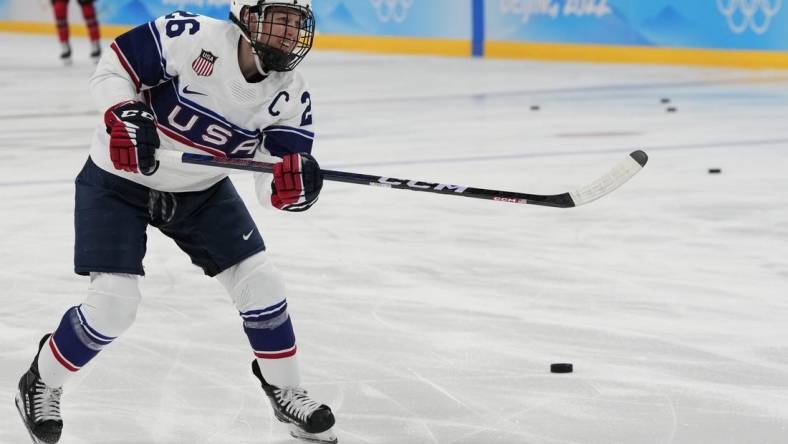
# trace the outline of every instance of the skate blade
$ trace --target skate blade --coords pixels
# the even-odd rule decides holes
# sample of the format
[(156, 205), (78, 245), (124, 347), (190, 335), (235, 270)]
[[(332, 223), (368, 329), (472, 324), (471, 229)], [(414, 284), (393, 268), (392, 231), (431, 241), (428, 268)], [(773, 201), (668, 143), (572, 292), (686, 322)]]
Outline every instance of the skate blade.
[(24, 426), (28, 432), (33, 444), (47, 444), (35, 437), (29, 427), (25, 417), (24, 408), (21, 400), (18, 394), (15, 397), (15, 403), (19, 414)]
[(336, 444), (338, 441), (337, 437), (330, 429), (324, 432), (315, 434), (305, 432), (296, 426), (294, 425), (290, 425), (290, 435), (297, 439), (313, 443), (332, 444)]

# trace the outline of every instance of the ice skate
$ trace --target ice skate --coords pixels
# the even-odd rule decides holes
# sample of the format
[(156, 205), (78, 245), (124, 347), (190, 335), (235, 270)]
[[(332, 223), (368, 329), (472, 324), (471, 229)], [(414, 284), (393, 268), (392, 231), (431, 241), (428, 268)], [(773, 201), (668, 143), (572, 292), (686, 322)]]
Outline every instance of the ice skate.
[(61, 50), (60, 59), (64, 66), (68, 66), (72, 65), (72, 53), (70, 45), (67, 43), (61, 43)]
[(282, 388), (268, 384), (262, 375), (259, 365), (256, 360), (252, 362), (252, 371), (258, 379), (273, 408), (276, 418), (281, 422), (288, 424), (291, 436), (304, 441), (315, 443), (336, 444), (338, 439), (331, 429), (335, 422), (331, 409), (327, 406), (316, 402), (309, 397), (306, 391), (298, 387), (290, 387)]
[(40, 340), (39, 349), (30, 368), (20, 379), (15, 401), (19, 413), (27, 429), (34, 444), (56, 444), (60, 439), (63, 423), (60, 414), (60, 399), (63, 389), (49, 387), (41, 380), (38, 368), (38, 357), (41, 349), (51, 335), (47, 334)]
[(101, 48), (99, 42), (91, 42), (91, 50), (90, 57), (93, 62), (93, 63), (98, 64), (99, 61), (101, 56)]

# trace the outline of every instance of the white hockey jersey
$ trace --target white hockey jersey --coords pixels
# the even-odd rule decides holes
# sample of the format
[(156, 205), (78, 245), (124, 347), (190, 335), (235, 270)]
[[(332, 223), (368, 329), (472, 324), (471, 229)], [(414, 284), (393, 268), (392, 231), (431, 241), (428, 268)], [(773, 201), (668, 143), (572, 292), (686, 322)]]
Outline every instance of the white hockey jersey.
[[(261, 82), (249, 83), (241, 73), (238, 60), (239, 29), (231, 23), (181, 11), (177, 11), (131, 30), (116, 39), (101, 60), (91, 81), (91, 89), (95, 102), (102, 111), (121, 101), (134, 99), (146, 102), (155, 113), (162, 149), (234, 158), (262, 158), (297, 152), (311, 152), (313, 141), (311, 99), (306, 83), (298, 72), (273, 72)], [(158, 171), (150, 176), (115, 170), (109, 157), (109, 139), (102, 120), (93, 139), (90, 156), (99, 167), (111, 173), (160, 191), (177, 192), (204, 190), (228, 175), (225, 170), (191, 165), (161, 165)], [(258, 176), (258, 190), (264, 181)]]

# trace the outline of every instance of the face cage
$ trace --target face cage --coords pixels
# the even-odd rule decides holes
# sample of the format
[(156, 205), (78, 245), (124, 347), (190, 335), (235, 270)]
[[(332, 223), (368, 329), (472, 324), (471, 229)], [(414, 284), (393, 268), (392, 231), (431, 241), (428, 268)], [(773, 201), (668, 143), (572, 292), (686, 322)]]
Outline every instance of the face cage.
[[(247, 27), (245, 22), (241, 27), (245, 32), (252, 43), (253, 50), (264, 68), (268, 70), (283, 72), (293, 70), (305, 57), (312, 47), (314, 38), (315, 22), (314, 16), (311, 10), (304, 7), (288, 5), (272, 5), (263, 7), (259, 5), (249, 8), (252, 27)], [(295, 41), (286, 37), (294, 27), (289, 24), (272, 23), (272, 14), (266, 14), (267, 8), (280, 8), (289, 10), (288, 15), (297, 14), (301, 17), (300, 25), (297, 29), (297, 36)], [(267, 44), (272, 39), (280, 39), (294, 44), (293, 49), (289, 52)], [(266, 27), (271, 30), (275, 28), (284, 28), (282, 35), (263, 32)]]

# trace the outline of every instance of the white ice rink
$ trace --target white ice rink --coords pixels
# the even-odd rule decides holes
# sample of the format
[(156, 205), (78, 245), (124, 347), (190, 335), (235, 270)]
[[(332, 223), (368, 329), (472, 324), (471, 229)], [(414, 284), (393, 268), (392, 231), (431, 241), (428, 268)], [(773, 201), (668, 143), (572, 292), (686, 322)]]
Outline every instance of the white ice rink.
[[(587, 207), (556, 209), (327, 182), (319, 203), (306, 214), (270, 212), (255, 204), (251, 176), (232, 175), (262, 231), (271, 255), (286, 277), (306, 389), (335, 409), (340, 443), (535, 443), (539, 444), (788, 443), (788, 72), (377, 56), (316, 52), (303, 68), (312, 85), (317, 138), (315, 154), (325, 168), (540, 194), (562, 193), (596, 178), (634, 149), (643, 148), (651, 157), (646, 168), (622, 188)], [(218, 283), (204, 276), (170, 240), (150, 229), (143, 302), (135, 325), (67, 384), (63, 400), (64, 444), (293, 443), (273, 416), (248, 367), (252, 357), (236, 311)], [(89, 97), (87, 43), (76, 41), (74, 68), (58, 67), (56, 38), (0, 34), (0, 406), (0, 444), (29, 442), (12, 402), (19, 375), (28, 367), (41, 333), (55, 327), (66, 309), (81, 302), (88, 282), (72, 273), (73, 179), (85, 160), (91, 133), (100, 118)], [(563, 375), (549, 373), (550, 362), (573, 362), (575, 373)], [(662, 98), (670, 98), (678, 113), (667, 113)]]

